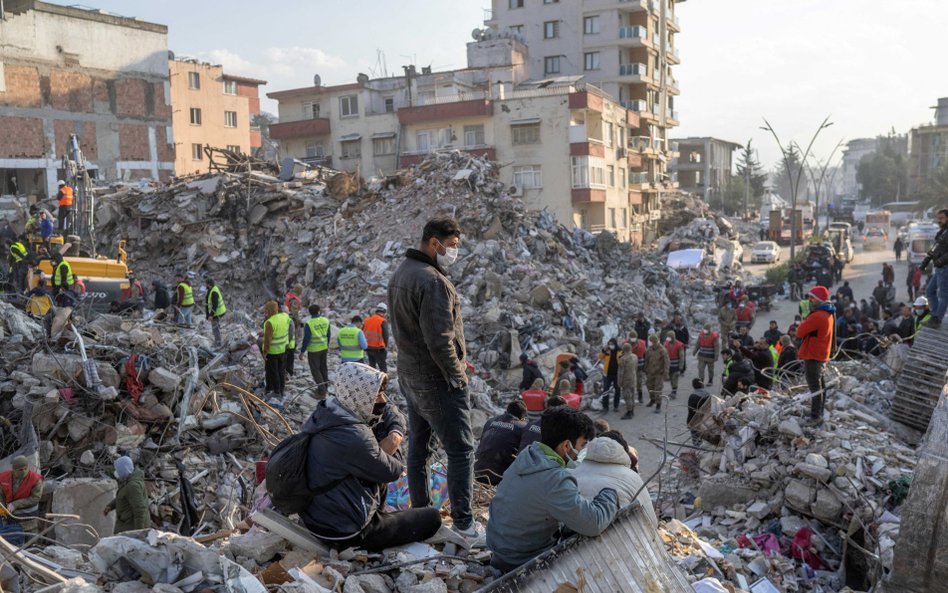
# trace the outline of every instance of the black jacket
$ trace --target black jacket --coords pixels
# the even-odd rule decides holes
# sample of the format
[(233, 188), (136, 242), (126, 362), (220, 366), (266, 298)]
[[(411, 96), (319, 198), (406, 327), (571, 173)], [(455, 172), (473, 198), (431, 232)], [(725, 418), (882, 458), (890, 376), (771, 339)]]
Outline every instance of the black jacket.
[(927, 265), (929, 259), (937, 269), (948, 265), (948, 228), (942, 227), (938, 232), (922, 266), (923, 270)]
[[(308, 488), (315, 490), (336, 483), (329, 491), (314, 497), (310, 505), (301, 517), (305, 525), (318, 537), (329, 540), (351, 539), (365, 528), (381, 505), (381, 486), (399, 478), (404, 468), (399, 460), (381, 450), (376, 436), (371, 428), (360, 420), (332, 397), (319, 403), (309, 419), (302, 428), (302, 432), (312, 434), (307, 465)], [(395, 417), (389, 413), (387, 422), (395, 422)], [(383, 413), (383, 425), (386, 417)]]
[(764, 337), (770, 345), (776, 345), (780, 338), (782, 334), (779, 329), (769, 329), (764, 332)]
[(523, 364), (523, 373), (521, 382), (519, 386), (521, 392), (530, 388), (536, 379), (543, 379), (543, 375), (536, 362), (529, 360)]
[(540, 438), (540, 420), (538, 417), (537, 419), (529, 422), (522, 430), (521, 437), (518, 450), (521, 451), (534, 442), (538, 441)]
[(460, 300), (454, 286), (436, 262), (420, 251), (409, 249), (404, 260), (389, 281), (388, 298), (393, 335), (399, 351), (397, 367), (399, 374), (415, 377), (441, 377), (446, 382), (459, 386), (467, 384), (465, 363), (466, 349)]
[(770, 350), (761, 350), (754, 348), (741, 348), (741, 351), (745, 358), (751, 362), (754, 369), (755, 383), (761, 387), (769, 390), (772, 386), (772, 379), (773, 359)]
[(153, 284), (155, 307), (157, 309), (165, 309), (171, 305), (170, 295), (166, 286), (160, 283)]
[(673, 330), (676, 336), (676, 339), (681, 342), (687, 347), (690, 342), (690, 334), (688, 328), (684, 325), (679, 326), (673, 326)]
[(474, 472), (476, 477), (485, 479), (492, 485), (499, 484), (504, 473), (514, 460), (519, 452), (522, 433), (526, 423), (508, 413), (490, 419), (485, 423), (475, 456)]
[(648, 338), (648, 333), (651, 328), (650, 323), (646, 320), (637, 320), (634, 324), (634, 329), (636, 332), (638, 339), (647, 340)]

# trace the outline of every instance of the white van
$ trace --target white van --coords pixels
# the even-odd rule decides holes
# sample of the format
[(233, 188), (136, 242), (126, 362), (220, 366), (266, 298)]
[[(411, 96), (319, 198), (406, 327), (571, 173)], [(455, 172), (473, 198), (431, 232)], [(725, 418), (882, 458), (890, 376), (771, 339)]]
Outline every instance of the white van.
[(919, 265), (922, 261), (933, 244), (936, 235), (938, 231), (938, 226), (933, 223), (914, 223), (909, 225), (906, 237), (906, 243), (907, 259), (910, 264)]

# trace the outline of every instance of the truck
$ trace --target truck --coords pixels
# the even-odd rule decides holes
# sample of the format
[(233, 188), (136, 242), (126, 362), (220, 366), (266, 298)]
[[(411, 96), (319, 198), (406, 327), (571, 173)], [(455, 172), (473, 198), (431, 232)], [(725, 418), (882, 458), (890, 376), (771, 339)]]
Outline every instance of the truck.
[[(826, 240), (834, 246), (837, 256), (847, 263), (851, 262), (854, 258), (855, 253), (851, 239), (851, 234), (849, 229), (838, 226), (834, 229), (834, 225), (840, 225), (840, 223), (833, 223), (826, 232)], [(842, 223), (848, 227), (848, 223)]]
[(868, 229), (872, 227), (876, 227), (882, 230), (887, 234), (889, 233), (891, 217), (891, 213), (886, 210), (876, 210), (865, 213), (864, 228)]
[(771, 211), (768, 229), (768, 239), (782, 245), (789, 244), (791, 239), (792, 215), (796, 218), (795, 228), (796, 232), (796, 243), (801, 244), (807, 239), (812, 236), (813, 230), (812, 207), (799, 207), (794, 210), (789, 208), (776, 209)]

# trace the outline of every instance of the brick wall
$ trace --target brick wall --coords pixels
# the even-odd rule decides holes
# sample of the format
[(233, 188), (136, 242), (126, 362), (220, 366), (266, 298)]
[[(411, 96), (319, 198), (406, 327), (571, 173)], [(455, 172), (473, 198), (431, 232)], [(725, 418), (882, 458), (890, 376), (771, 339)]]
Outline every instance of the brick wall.
[(42, 106), (42, 96), (38, 71), (35, 67), (20, 66), (5, 64), (4, 73), (6, 92), (0, 94), (0, 105), (20, 107), (29, 107), (33, 108)]
[(6, 117), (0, 117), (0, 158), (36, 158), (45, 156), (47, 149), (42, 120), (38, 118)]
[[(77, 129), (77, 122), (65, 120), (55, 120), (53, 123), (55, 138), (54, 154), (59, 158), (66, 153), (70, 134), (74, 133), (78, 134), (82, 132), (81, 128)], [(84, 134), (79, 138), (81, 147), (85, 150), (85, 146), (87, 142)], [(91, 143), (95, 142), (94, 136)]]
[(93, 111), (93, 90), (92, 77), (81, 72), (60, 70), (51, 70), (49, 77), (51, 106), (55, 109), (73, 112), (83, 112), (87, 113)]
[(149, 160), (148, 127), (143, 125), (129, 124), (123, 124), (119, 126), (119, 143), (121, 160)]
[(175, 147), (171, 144), (168, 143), (166, 130), (166, 126), (157, 126), (156, 129), (157, 155), (159, 161), (168, 162), (173, 162), (175, 159)]
[(152, 114), (153, 116), (163, 118), (169, 118), (169, 125), (172, 112), (172, 107), (165, 102), (165, 84), (162, 82), (151, 83), (154, 100), (154, 110)]
[(114, 114), (122, 116), (133, 116), (142, 117), (154, 113), (154, 88), (148, 83), (139, 79), (122, 78), (111, 82), (114, 90)]

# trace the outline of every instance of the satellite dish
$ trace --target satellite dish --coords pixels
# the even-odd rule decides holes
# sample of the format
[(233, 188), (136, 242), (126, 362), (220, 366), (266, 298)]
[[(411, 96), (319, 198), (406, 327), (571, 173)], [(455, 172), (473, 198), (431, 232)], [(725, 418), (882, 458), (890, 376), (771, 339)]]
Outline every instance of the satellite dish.
[(478, 41), (482, 40), (482, 36), (483, 34), (481, 29), (480, 28), (476, 28), (472, 30), (471, 35), (473, 40)]
[(169, 50), (168, 53), (168, 59), (172, 61), (175, 60), (175, 56), (174, 52)]
[(357, 76), (357, 82), (360, 84), (366, 84), (369, 80), (369, 76), (363, 73), (359, 73)]
[(313, 78), (313, 83), (315, 87), (320, 87), (321, 85), (321, 78), (319, 74), (315, 74)]

